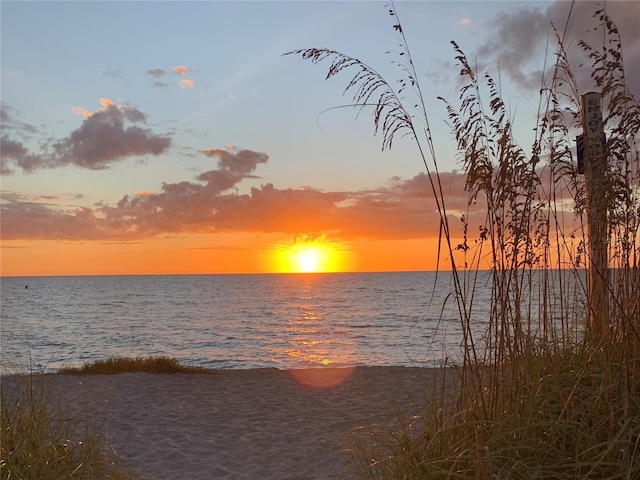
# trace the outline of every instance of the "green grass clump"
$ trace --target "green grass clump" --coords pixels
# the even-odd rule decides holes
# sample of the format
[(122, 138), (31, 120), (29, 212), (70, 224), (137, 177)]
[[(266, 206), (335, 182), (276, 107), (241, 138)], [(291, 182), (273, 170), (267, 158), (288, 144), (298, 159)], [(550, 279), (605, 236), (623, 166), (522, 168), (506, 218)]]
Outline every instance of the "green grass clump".
[(147, 357), (118, 357), (86, 363), (81, 367), (64, 367), (59, 369), (57, 373), (68, 374), (116, 374), (132, 372), (139, 372), (159, 374), (184, 373), (215, 373), (215, 370), (202, 367), (184, 365), (179, 363), (177, 359), (163, 356), (151, 356)]
[(109, 448), (104, 433), (90, 430), (88, 426), (72, 422), (64, 407), (53, 399), (50, 393), (42, 382), (44, 377), (36, 375), (22, 376), (14, 391), (6, 393), (4, 388), (0, 389), (1, 418), (0, 455), (0, 479), (5, 480), (21, 479), (30, 480), (98, 479), (113, 480), (124, 480), (132, 478), (117, 465), (115, 456)]

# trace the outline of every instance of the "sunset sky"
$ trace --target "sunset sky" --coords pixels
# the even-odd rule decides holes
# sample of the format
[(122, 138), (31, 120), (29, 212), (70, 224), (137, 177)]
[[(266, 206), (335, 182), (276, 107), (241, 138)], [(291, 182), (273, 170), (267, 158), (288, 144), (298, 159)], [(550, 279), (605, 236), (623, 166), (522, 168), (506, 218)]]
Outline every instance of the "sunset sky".
[[(324, 81), (329, 63), (315, 64), (283, 53), (299, 48), (328, 47), (361, 59), (392, 80), (400, 74), (387, 51), (397, 49), (398, 38), (384, 2), (231, 2), (197, 1), (57, 2), (1, 1), (2, 194), (1, 201), (1, 275), (129, 274), (419, 270), (435, 268), (439, 216), (414, 142), (397, 138), (391, 151), (381, 151), (381, 137), (374, 137), (371, 113), (346, 108), (327, 110), (351, 102), (342, 92), (351, 77), (346, 74)], [(445, 123), (446, 112), (437, 95), (457, 102), (457, 70), (450, 41), (454, 39), (483, 70), (500, 76), (505, 99), (515, 116), (515, 132), (525, 149), (531, 143), (546, 48), (554, 49), (549, 22), (564, 26), (570, 2), (423, 2), (396, 3), (426, 98), (447, 204), (452, 210), (463, 209), (467, 202), (452, 135)], [(640, 61), (639, 2), (606, 3), (623, 36), (627, 75), (636, 97), (640, 92)], [(570, 55), (579, 51), (577, 39), (592, 39), (594, 3), (578, 2), (570, 28)]]

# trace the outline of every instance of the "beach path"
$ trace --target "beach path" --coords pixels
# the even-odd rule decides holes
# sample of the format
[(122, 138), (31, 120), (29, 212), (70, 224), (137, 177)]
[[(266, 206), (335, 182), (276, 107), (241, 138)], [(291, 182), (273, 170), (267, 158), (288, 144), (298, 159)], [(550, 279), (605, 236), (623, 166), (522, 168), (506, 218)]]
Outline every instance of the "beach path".
[(442, 387), (442, 369), (395, 367), (358, 367), (353, 369), (280, 370), (276, 369), (222, 370), (215, 374), (160, 374), (130, 373), (114, 375), (46, 375), (52, 393), (66, 404), (73, 418), (93, 422), (104, 429), (123, 466), (138, 478), (146, 480), (187, 479), (250, 479), (305, 480), (345, 478), (349, 467), (348, 449), (353, 447), (353, 434), (365, 435), (373, 425), (394, 425), (399, 408), (409, 415), (423, 414), (426, 398)]

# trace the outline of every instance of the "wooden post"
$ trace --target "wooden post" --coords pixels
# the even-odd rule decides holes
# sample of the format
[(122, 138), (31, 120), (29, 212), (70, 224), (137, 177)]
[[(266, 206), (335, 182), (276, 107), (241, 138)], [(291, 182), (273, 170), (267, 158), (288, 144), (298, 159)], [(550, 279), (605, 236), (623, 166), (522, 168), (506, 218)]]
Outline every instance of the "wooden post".
[(606, 176), (606, 166), (604, 132), (602, 118), (601, 95), (597, 92), (590, 92), (582, 96), (582, 108), (585, 154), (584, 169), (587, 191), (587, 205), (590, 256), (589, 275), (589, 320), (593, 333), (599, 338), (607, 332), (609, 323), (608, 306), (608, 285), (609, 281), (608, 252), (607, 196), (605, 180)]

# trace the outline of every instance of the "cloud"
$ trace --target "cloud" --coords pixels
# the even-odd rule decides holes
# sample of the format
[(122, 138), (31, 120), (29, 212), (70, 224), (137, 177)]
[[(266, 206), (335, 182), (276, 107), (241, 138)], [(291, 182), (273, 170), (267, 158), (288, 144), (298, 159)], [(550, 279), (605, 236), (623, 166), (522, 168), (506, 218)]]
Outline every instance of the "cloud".
[(16, 119), (17, 113), (11, 106), (4, 102), (0, 102), (0, 127), (3, 132), (12, 131), (19, 135), (28, 137), (41, 131), (36, 126), (29, 124), (20, 122)]
[(62, 208), (50, 203), (44, 203), (36, 197), (9, 192), (2, 192), (1, 216), (0, 220), (2, 228), (7, 228), (7, 232), (2, 232), (2, 239), (9, 239), (19, 238), (28, 239), (59, 239), (80, 240), (88, 238), (95, 238), (99, 233), (100, 227), (92, 209), (85, 207), (77, 207), (72, 209)]
[(166, 71), (162, 69), (156, 68), (145, 71), (147, 74), (156, 78), (160, 78), (164, 76), (166, 73)]
[[(131, 105), (116, 105), (109, 99), (103, 97), (100, 101), (102, 107), (93, 113), (81, 107), (73, 107), (72, 112), (86, 116), (80, 127), (72, 132), (66, 137), (43, 146), (43, 152), (31, 153), (23, 143), (2, 133), (2, 174), (13, 173), (12, 167), (17, 167), (27, 173), (46, 168), (58, 168), (71, 165), (94, 170), (107, 169), (113, 163), (131, 157), (149, 155), (160, 155), (169, 149), (172, 140), (168, 137), (156, 134), (149, 130), (138, 125), (146, 123), (146, 114)], [(3, 114), (4, 118), (15, 127), (18, 123), (12, 122), (12, 116)]]
[(0, 173), (3, 175), (8, 175), (14, 172), (12, 168), (10, 167), (11, 163), (17, 163), (23, 165), (33, 163), (33, 161), (28, 159), (30, 156), (25, 146), (20, 142), (9, 139), (3, 135), (0, 139), (0, 150), (2, 153), (0, 156)]
[[(158, 193), (145, 192), (141, 195), (125, 196), (113, 207), (106, 206), (101, 209), (106, 224), (114, 231), (136, 232), (144, 236), (162, 233), (192, 231), (215, 231), (221, 227), (220, 216), (242, 197), (235, 194), (236, 185), (244, 179), (254, 177), (253, 173), (258, 165), (268, 161), (268, 154), (246, 150), (231, 150), (208, 149), (201, 151), (204, 155), (218, 159), (218, 169), (205, 172), (198, 175), (195, 182), (164, 183)], [(237, 210), (233, 216), (238, 217), (242, 214)]]
[[(540, 60), (540, 49), (544, 48), (549, 32), (549, 20), (544, 13), (536, 9), (521, 9), (514, 13), (500, 13), (490, 22), (491, 38), (479, 47), (478, 54), (481, 59), (494, 58), (499, 65), (501, 72), (504, 72), (521, 87), (532, 89), (539, 87), (541, 74), (539, 70), (529, 71), (531, 59)], [(541, 67), (536, 64), (535, 68)]]
[(37, 163), (39, 161), (37, 157), (29, 153), (28, 149), (23, 143), (31, 138), (35, 135), (40, 133), (39, 129), (32, 125), (20, 122), (15, 117), (16, 111), (7, 104), (3, 102), (0, 106), (0, 129), (3, 133), (0, 137), (0, 174), (7, 175), (14, 173), (12, 166), (18, 163), (29, 165)]
[(78, 107), (76, 106), (71, 108), (71, 110), (74, 114), (79, 115), (86, 117), (90, 117), (92, 113), (88, 110), (82, 107)]
[[(194, 70), (189, 67), (181, 64), (173, 67), (167, 70), (159, 68), (150, 69), (146, 71), (146, 74), (159, 79), (170, 73), (177, 76), (182, 77)], [(184, 78), (175, 83), (182, 89), (190, 89), (195, 88), (196, 82), (192, 79), (186, 79)], [(173, 83), (157, 81), (152, 84), (156, 88), (165, 88), (171, 86)]]
[(466, 26), (470, 24), (471, 24), (471, 19), (467, 17), (460, 19), (459, 24), (462, 26)]
[(176, 66), (171, 68), (171, 72), (177, 75), (182, 76), (187, 74), (190, 70), (189, 68), (183, 65), (178, 65)]
[(190, 89), (195, 87), (195, 82), (194, 80), (186, 79), (181, 79), (178, 83), (179, 87), (183, 89)]
[[(103, 97), (99, 99), (99, 103), (104, 107), (106, 108), (114, 105), (113, 101), (112, 101), (108, 98)], [(125, 104), (121, 107), (124, 109), (128, 108), (127, 107)]]
[[(200, 154), (217, 160), (217, 168), (198, 174), (193, 180), (162, 184), (157, 192), (144, 191), (124, 196), (114, 205), (74, 206), (67, 207), (43, 198), (13, 196), (4, 194), (2, 200), (2, 238), (7, 239), (66, 239), (111, 240), (136, 239), (165, 234), (187, 233), (244, 232), (269, 233), (279, 232), (293, 235), (320, 235), (327, 234), (344, 239), (360, 237), (377, 238), (419, 238), (438, 235), (439, 219), (426, 175), (421, 174), (409, 180), (393, 178), (388, 185), (378, 189), (352, 192), (322, 191), (308, 187), (279, 189), (269, 182), (253, 189), (247, 194), (238, 194), (238, 185), (245, 179), (256, 178), (255, 171), (259, 165), (268, 163), (267, 153), (227, 146), (223, 149), (210, 148), (200, 150)], [(463, 205), (463, 192), (451, 193), (465, 185), (461, 175), (455, 173), (447, 174), (448, 196)]]
[[(424, 172), (407, 179), (394, 177), (385, 185), (375, 189), (356, 191), (324, 191), (308, 187), (279, 189), (270, 182), (251, 189), (249, 193), (239, 194), (239, 186), (245, 179), (256, 179), (256, 169), (269, 161), (267, 153), (229, 147), (200, 149), (199, 154), (217, 160), (217, 168), (200, 173), (191, 180), (162, 184), (157, 191), (143, 191), (123, 196), (116, 204), (78, 205), (64, 205), (65, 200), (49, 196), (29, 197), (4, 192), (2, 199), (1, 232), (4, 240), (49, 239), (75, 239), (109, 241), (135, 240), (162, 235), (229, 232), (282, 233), (295, 237), (328, 235), (335, 240), (349, 241), (357, 238), (378, 239), (403, 239), (436, 238), (440, 231), (440, 218), (429, 178)], [(441, 173), (439, 179), (453, 238), (463, 235), (460, 216), (464, 214), (469, 223), (470, 239), (485, 221), (487, 212), (481, 201), (470, 204), (465, 188), (466, 176), (456, 171)], [(566, 201), (566, 213), (570, 215), (571, 201)], [(540, 175), (547, 179), (549, 172), (541, 171)], [(560, 196), (557, 201), (561, 207), (565, 199)]]
[[(542, 74), (540, 60), (549, 41), (553, 47), (555, 43), (551, 26), (552, 22), (562, 35), (572, 2), (557, 0), (544, 11), (528, 8), (524, 8), (508, 13), (499, 13), (489, 24), (490, 36), (478, 49), (478, 54), (481, 59), (499, 63), (501, 72), (513, 80), (519, 87), (537, 91), (540, 87), (540, 82)], [(599, 20), (592, 17), (596, 10), (603, 7), (601, 2), (583, 1), (574, 3), (568, 30), (566, 45), (571, 65), (583, 92), (593, 88), (590, 78), (591, 61), (587, 59), (577, 42), (581, 40), (598, 49), (602, 43), (602, 30), (598, 26)], [(627, 82), (630, 89), (636, 95), (640, 95), (640, 31), (637, 27), (637, 20), (640, 16), (640, 3), (631, 1), (611, 1), (606, 3), (607, 13), (617, 25), (622, 38)], [(549, 58), (547, 62), (553, 62), (555, 58)]]

